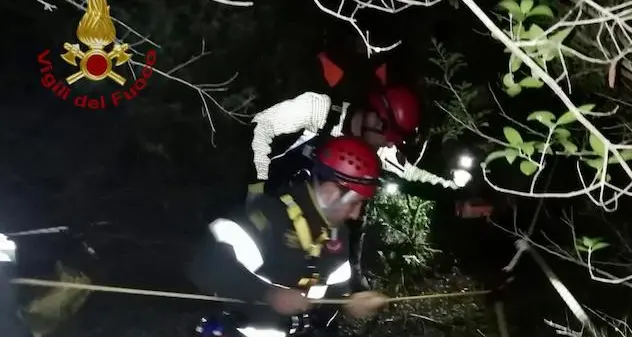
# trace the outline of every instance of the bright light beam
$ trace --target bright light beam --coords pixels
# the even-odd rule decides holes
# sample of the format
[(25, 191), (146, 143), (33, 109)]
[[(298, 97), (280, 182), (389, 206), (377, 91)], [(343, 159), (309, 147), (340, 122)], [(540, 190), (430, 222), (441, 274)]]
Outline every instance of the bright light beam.
[(459, 157), (459, 161), (458, 164), (460, 168), (464, 169), (468, 169), (472, 168), (474, 161), (473, 157), (469, 155), (465, 154)]
[(394, 183), (388, 183), (385, 187), (385, 192), (388, 194), (395, 194), (399, 191), (399, 187), (398, 184)]
[(453, 171), (453, 182), (459, 187), (463, 187), (472, 179), (472, 175), (466, 170), (462, 169), (457, 169)]

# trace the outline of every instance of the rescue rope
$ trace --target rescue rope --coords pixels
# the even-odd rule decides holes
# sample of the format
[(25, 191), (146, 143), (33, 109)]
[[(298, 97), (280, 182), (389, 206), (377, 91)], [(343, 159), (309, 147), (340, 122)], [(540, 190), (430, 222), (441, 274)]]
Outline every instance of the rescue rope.
[[(12, 284), (32, 286), (60, 288), (68, 288), (92, 291), (129, 294), (137, 295), (163, 297), (209, 301), (235, 303), (245, 303), (240, 300), (229, 298), (196, 294), (147, 290), (130, 288), (83, 284), (68, 282), (64, 282), (24, 278), (18, 278), (11, 281)], [(443, 298), (455, 297), (476, 296), (484, 295), (490, 293), (489, 289), (481, 291), (476, 291), (452, 293), (445, 293), (425, 294), (414, 296), (388, 298), (387, 302), (396, 302)], [(348, 299), (309, 299), (312, 304), (345, 304), (351, 301)]]
[[(486, 290), (481, 291), (460, 292), (450, 293), (446, 293), (424, 294), (413, 296), (398, 297), (388, 298), (387, 301), (388, 303), (397, 302), (410, 301), (440, 298), (459, 297), (464, 297), (486, 295), (492, 291)], [(319, 299), (317, 300), (313, 300), (312, 303), (319, 304), (345, 304), (351, 301), (347, 299)]]

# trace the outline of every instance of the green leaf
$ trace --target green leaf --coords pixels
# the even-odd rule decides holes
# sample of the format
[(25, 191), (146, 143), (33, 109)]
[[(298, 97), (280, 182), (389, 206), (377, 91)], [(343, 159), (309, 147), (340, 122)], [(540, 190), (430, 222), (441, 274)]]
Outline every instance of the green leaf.
[[(525, 36), (527, 36), (527, 32), (525, 27), (522, 23), (518, 23), (513, 26), (513, 35), (522, 39), (524, 39)], [(512, 52), (507, 48), (506, 48), (507, 52)]]
[(528, 156), (534, 155), (533, 154), (535, 150), (534, 143), (536, 142), (527, 142), (520, 145), (519, 146), (520, 149)]
[(513, 74), (512, 73), (508, 73), (503, 76), (503, 83), (505, 86), (506, 87), (511, 87), (515, 85), (516, 84), (513, 78)]
[(605, 242), (598, 242), (594, 244), (593, 243), (592, 247), (591, 247), (593, 251), (597, 251), (597, 250), (605, 248), (611, 245)]
[[(558, 51), (555, 45), (550, 44), (546, 44), (541, 46), (540, 47), (539, 45), (538, 50), (541, 55), (541, 59), (543, 64), (546, 62), (548, 62), (554, 59), (558, 56)], [(540, 66), (544, 68), (545, 67), (541, 64)]]
[(511, 164), (514, 162), (518, 155), (518, 151), (515, 151), (517, 150), (511, 148), (507, 148), (505, 151), (505, 157), (509, 164)]
[(532, 77), (526, 77), (519, 82), (519, 83), (522, 87), (531, 88), (539, 88), (543, 86), (544, 84), (543, 82), (539, 80)]
[(566, 153), (571, 153), (569, 154), (575, 153), (578, 151), (578, 147), (573, 143), (570, 141), (566, 139), (558, 139), (558, 140), (562, 146), (563, 146)]
[(596, 240), (593, 239), (585, 236), (582, 237), (582, 242), (580, 242), (584, 245), (582, 246), (589, 247), (593, 246), (596, 241)]
[(538, 111), (531, 113), (527, 118), (528, 122), (529, 121), (535, 120), (543, 124), (548, 127), (550, 127), (554, 124), (553, 121), (556, 118), (554, 114), (548, 111)]
[[(542, 153), (544, 151), (545, 143), (540, 142), (535, 144), (535, 148), (538, 152)], [(549, 145), (546, 150), (546, 154), (553, 154), (553, 151)]]
[(579, 242), (577, 247), (576, 247), (578, 251), (585, 252), (589, 251), (588, 250), (587, 248), (581, 245), (581, 242)]
[(557, 124), (559, 125), (568, 124), (573, 122), (577, 120), (573, 112), (572, 111), (568, 111), (565, 113), (558, 119)]
[(528, 37), (526, 38), (531, 39), (531, 40), (544, 35), (544, 30), (536, 24), (532, 24), (530, 27), (528, 32), (527, 33)]
[(537, 168), (536, 164), (532, 163), (532, 162), (527, 160), (523, 160), (520, 164), (520, 168), (521, 172), (527, 176), (530, 176), (536, 172)]
[(584, 162), (589, 166), (599, 171), (603, 168), (603, 158), (598, 158), (596, 159), (584, 159)]
[(529, 12), (526, 16), (526, 17), (535, 16), (545, 16), (554, 17), (554, 15), (552, 11), (549, 6), (543, 5), (538, 5), (529, 11)]
[[(632, 160), (632, 150), (622, 150), (624, 151), (620, 151), (620, 154), (624, 160), (625, 161), (627, 161)], [(608, 161), (609, 164), (613, 164), (618, 163), (618, 159), (616, 157), (612, 156), (611, 156)]]
[(585, 112), (584, 111), (588, 112), (592, 111), (592, 109), (597, 105), (593, 104), (585, 104), (587, 105), (583, 105), (579, 107), (578, 106), (578, 110), (581, 112)]
[(486, 158), (484, 162), (486, 164), (488, 164), (490, 162), (499, 158), (506, 157), (506, 150), (498, 150), (500, 151), (495, 151), (490, 153)]
[(511, 127), (504, 127), (503, 130), (504, 135), (507, 140), (510, 144), (515, 146), (523, 143), (521, 136), (518, 131)]
[(511, 97), (514, 97), (521, 93), (522, 89), (522, 87), (518, 84), (514, 84), (513, 86), (509, 87), (505, 90), (507, 94)]
[(556, 137), (561, 140), (562, 139), (566, 139), (570, 137), (571, 135), (570, 131), (566, 130), (568, 129), (561, 128), (557, 128), (554, 130), (554, 134), (556, 134)]
[(605, 152), (604, 143), (593, 134), (591, 134), (589, 138), (589, 142), (592, 149), (595, 153), (602, 157), (606, 156), (605, 155)]
[(537, 47), (535, 46), (526, 46), (522, 49), (526, 52), (524, 53), (530, 54), (535, 53), (537, 51)]
[(522, 59), (519, 58), (513, 54), (510, 57), (510, 63), (511, 71), (514, 72), (515, 72), (520, 69), (520, 68), (522, 64)]
[(571, 27), (564, 29), (557, 32), (551, 36), (550, 35), (549, 40), (554, 42), (558, 44), (561, 44), (568, 35), (569, 35), (573, 28)]
[(533, 0), (522, 0), (520, 5), (520, 9), (523, 14), (526, 14), (533, 8), (534, 2)]
[(515, 20), (521, 21), (524, 17), (524, 15), (521, 10), (520, 7), (517, 2), (509, 0), (506, 0), (501, 2), (498, 6), (503, 8), (504, 9), (509, 13), (514, 16)]
[(620, 151), (620, 154), (626, 162), (627, 161), (632, 160), (632, 150), (627, 149), (625, 150)]

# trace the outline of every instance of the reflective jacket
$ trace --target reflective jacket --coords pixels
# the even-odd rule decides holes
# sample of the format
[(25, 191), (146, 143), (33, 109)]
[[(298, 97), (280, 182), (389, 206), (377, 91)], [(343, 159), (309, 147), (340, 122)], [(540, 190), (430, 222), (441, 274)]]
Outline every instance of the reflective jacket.
[[(313, 192), (309, 184), (298, 184), (276, 197), (263, 194), (256, 197), (242, 209), (227, 217), (218, 219), (209, 224), (209, 234), (196, 252), (189, 270), (190, 277), (204, 292), (237, 299), (251, 303), (264, 300), (265, 293), (275, 287), (301, 288), (309, 298), (320, 298), (328, 294), (341, 295), (348, 292), (348, 281), (352, 272), (348, 261), (348, 236), (344, 227), (332, 229), (316, 207)], [(230, 305), (230, 309), (245, 314), (251, 324), (278, 325), (285, 321), (283, 317), (275, 314), (265, 305)]]

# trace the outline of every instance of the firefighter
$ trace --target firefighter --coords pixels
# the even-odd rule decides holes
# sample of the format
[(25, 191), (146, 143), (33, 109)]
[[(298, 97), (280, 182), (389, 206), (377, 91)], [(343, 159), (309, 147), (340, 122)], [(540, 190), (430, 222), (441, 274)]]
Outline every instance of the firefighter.
[[(408, 162), (398, 153), (397, 146), (402, 144), (406, 137), (415, 133), (420, 121), (418, 101), (410, 90), (402, 86), (381, 87), (368, 95), (366, 102), (354, 105), (347, 102), (340, 104), (334, 104), (329, 96), (312, 92), (306, 92), (295, 98), (277, 104), (256, 115), (252, 121), (256, 123), (252, 145), (257, 181), (249, 186), (248, 197), (259, 193), (274, 191), (295, 174), (310, 167), (311, 152), (324, 138), (351, 135), (361, 137), (374, 148), (381, 160), (382, 169), (408, 181), (422, 182), (441, 185), (445, 188), (456, 189), (456, 184), (424, 170)], [(368, 285), (364, 278), (359, 264), (362, 244), (362, 221), (355, 221), (352, 226), (354, 255), (352, 259), (355, 279), (359, 289), (365, 289)], [(297, 141), (281, 154), (270, 157), (272, 141), (279, 135), (303, 132)]]
[(27, 327), (18, 316), (18, 305), (16, 293), (14, 287), (9, 283), (14, 274), (15, 260), (16, 244), (4, 235), (0, 233), (0, 331), (2, 336), (21, 337), (29, 337), (31, 334)]
[[(359, 218), (364, 202), (376, 193), (380, 171), (379, 161), (373, 148), (357, 137), (344, 136), (327, 140), (315, 151), (315, 164), (311, 172), (310, 180), (283, 188), (278, 195), (260, 194), (249, 201), (243, 209), (231, 216), (213, 221), (209, 226), (210, 234), (196, 251), (188, 273), (194, 283), (206, 293), (243, 300), (249, 304), (228, 305), (224, 310), (248, 317), (239, 329), (289, 328), (285, 321), (289, 315), (294, 323), (305, 319), (305, 313), (310, 311), (309, 298), (319, 298), (327, 294), (349, 294), (348, 283), (351, 273), (349, 261), (348, 234), (344, 225), (347, 220)], [(386, 297), (376, 292), (366, 291), (351, 295), (349, 303), (344, 306), (346, 312), (355, 317), (363, 317), (372, 314), (386, 303)], [(269, 304), (274, 310), (264, 306), (248, 305), (258, 301)], [(319, 326), (313, 322), (305, 326)]]
[[(402, 86), (394, 86), (381, 88), (369, 94), (366, 101), (354, 105), (344, 101), (341, 105), (333, 104), (329, 96), (312, 92), (306, 92), (292, 99), (281, 102), (255, 115), (252, 122), (256, 124), (252, 142), (253, 158), (258, 182), (248, 187), (251, 194), (259, 193), (264, 189), (274, 189), (287, 178), (287, 174), (301, 168), (301, 163), (294, 164), (294, 169), (282, 168), (278, 170), (272, 168), (281, 158), (295, 154), (308, 154), (323, 137), (349, 135), (361, 137), (376, 150), (382, 164), (382, 168), (408, 181), (428, 182), (432, 184), (440, 184), (447, 188), (458, 189), (452, 180), (447, 180), (419, 168), (398, 156), (397, 146), (401, 145), (406, 137), (415, 133), (420, 123), (419, 106), (417, 99), (410, 90)], [(284, 134), (301, 133), (301, 137), (286, 150), (277, 155), (270, 157), (272, 143), (275, 138)]]

